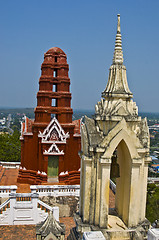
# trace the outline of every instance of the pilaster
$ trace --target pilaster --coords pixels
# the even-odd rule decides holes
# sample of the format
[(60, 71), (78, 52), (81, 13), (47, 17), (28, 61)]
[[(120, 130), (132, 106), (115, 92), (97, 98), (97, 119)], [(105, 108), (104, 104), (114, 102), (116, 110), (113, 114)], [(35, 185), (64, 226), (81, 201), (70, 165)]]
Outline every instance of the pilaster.
[(102, 228), (107, 228), (108, 221), (109, 203), (109, 196), (110, 174), (110, 169), (111, 159), (105, 159), (101, 158), (100, 160), (101, 170), (101, 184), (100, 201), (100, 211), (99, 222), (99, 226)]
[(91, 187), (91, 167), (92, 159), (85, 156), (83, 156), (84, 174), (83, 192), (83, 222), (89, 222), (90, 208), (90, 203)]
[(140, 197), (141, 186), (140, 177), (140, 169), (142, 161), (143, 160), (138, 160), (138, 163), (135, 158), (134, 162), (132, 159), (131, 179), (130, 182), (130, 195), (129, 204), (128, 221), (128, 227), (130, 227), (137, 226), (139, 222), (139, 215)]

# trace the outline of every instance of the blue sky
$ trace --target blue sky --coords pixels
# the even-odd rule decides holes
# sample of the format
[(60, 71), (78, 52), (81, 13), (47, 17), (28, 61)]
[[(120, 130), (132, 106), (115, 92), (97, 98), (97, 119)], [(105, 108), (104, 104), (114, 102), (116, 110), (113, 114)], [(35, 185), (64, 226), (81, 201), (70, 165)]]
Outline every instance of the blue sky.
[(136, 101), (140, 112), (159, 112), (159, 76), (158, 72), (159, 66), (159, 0), (128, 0), (67, 0), (22, 0), (0, 0), (0, 106), (15, 107), (36, 107), (36, 94), (38, 90), (38, 82), (40, 75), (40, 69), (44, 53), (50, 48), (56, 46), (61, 48), (67, 55), (70, 68), (69, 75), (71, 80), (72, 106), (75, 109), (94, 109), (95, 104), (101, 99), (101, 92), (105, 89), (108, 78), (109, 68), (112, 62), (115, 42), (117, 19), (117, 14), (121, 13), (121, 28), (124, 58), (124, 63), (127, 68), (127, 74), (129, 87), (134, 96), (134, 101)]

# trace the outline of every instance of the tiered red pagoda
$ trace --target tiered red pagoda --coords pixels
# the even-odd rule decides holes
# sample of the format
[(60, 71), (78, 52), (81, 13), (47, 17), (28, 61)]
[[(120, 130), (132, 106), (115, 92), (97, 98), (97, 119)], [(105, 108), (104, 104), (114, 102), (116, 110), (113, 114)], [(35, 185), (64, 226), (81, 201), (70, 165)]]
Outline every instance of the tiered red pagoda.
[(67, 56), (60, 48), (54, 47), (45, 53), (43, 62), (41, 68), (42, 72), (39, 81), (39, 90), (37, 94), (37, 106), (35, 109), (35, 121), (31, 120), (26, 117), (25, 121), (22, 125), (21, 136), (21, 167), (19, 171), (18, 182), (24, 183), (37, 184), (47, 181), (47, 176), (53, 177), (59, 175), (62, 181), (72, 184), (79, 181), (79, 177), (80, 159), (77, 152), (80, 150), (81, 139), (80, 134), (80, 120), (72, 121), (72, 117), (73, 111), (71, 107), (71, 94), (69, 90), (70, 86), (70, 80), (68, 75), (69, 67), (67, 63)]

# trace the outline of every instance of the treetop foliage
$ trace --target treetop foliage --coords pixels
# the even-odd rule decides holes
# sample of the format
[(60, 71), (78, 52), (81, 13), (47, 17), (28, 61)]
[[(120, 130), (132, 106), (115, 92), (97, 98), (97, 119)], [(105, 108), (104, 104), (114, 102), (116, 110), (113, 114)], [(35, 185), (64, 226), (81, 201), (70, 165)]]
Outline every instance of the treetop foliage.
[(20, 135), (19, 131), (17, 130), (15, 130), (12, 135), (10, 135), (6, 133), (1, 134), (0, 137), (0, 161), (11, 162), (20, 162), (21, 154), (21, 144), (19, 139)]
[(155, 184), (148, 184), (147, 191), (147, 198), (146, 215), (147, 219), (152, 223), (156, 220), (159, 219), (159, 187)]

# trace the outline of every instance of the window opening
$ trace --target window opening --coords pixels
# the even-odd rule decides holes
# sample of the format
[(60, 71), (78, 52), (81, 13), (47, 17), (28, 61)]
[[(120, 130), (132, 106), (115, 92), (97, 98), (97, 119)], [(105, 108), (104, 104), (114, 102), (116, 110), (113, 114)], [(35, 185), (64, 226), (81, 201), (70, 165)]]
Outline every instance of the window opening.
[(57, 90), (56, 85), (53, 85), (53, 92), (56, 92)]
[(53, 73), (53, 77), (57, 77), (57, 69), (55, 69)]
[(52, 99), (52, 106), (55, 107), (56, 105), (56, 99)]
[(55, 119), (57, 117), (56, 114), (51, 114), (51, 118), (52, 120), (55, 116)]
[(55, 56), (55, 62), (57, 62), (57, 56)]

